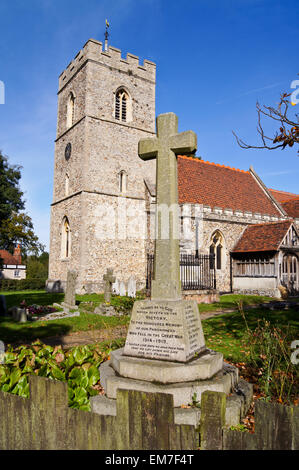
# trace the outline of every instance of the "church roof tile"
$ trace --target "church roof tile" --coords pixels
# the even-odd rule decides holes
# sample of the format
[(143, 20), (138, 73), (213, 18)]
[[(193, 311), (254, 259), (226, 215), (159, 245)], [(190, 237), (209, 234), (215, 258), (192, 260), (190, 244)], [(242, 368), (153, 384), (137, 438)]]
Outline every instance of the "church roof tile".
[(299, 195), (297, 194), (292, 193), (284, 191), (277, 190), (269, 188), (269, 190), (273, 197), (280, 203), (288, 201), (295, 198), (299, 197)]
[(299, 196), (296, 196), (298, 197), (282, 202), (281, 203), (281, 204), (283, 208), (289, 216), (295, 218), (299, 218)]
[(185, 156), (178, 156), (178, 175), (179, 197), (179, 203), (190, 203), (207, 205), (211, 207), (219, 207), (223, 209), (229, 209), (265, 214), (272, 216), (281, 216), (281, 214), (250, 171), (246, 171)]
[(288, 221), (272, 222), (261, 224), (254, 224), (247, 227), (232, 251), (232, 253), (267, 251), (277, 251), (292, 222), (293, 221), (287, 220)]

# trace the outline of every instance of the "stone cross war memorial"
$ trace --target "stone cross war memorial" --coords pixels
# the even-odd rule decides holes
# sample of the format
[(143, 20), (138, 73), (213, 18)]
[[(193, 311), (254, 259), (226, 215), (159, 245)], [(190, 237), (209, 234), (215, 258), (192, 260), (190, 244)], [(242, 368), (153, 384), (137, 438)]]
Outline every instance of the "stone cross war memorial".
[[(150, 300), (135, 301), (125, 345), (126, 346), (111, 353), (111, 359), (100, 366), (100, 372), (106, 396), (97, 396), (90, 399), (93, 411), (102, 414), (115, 414), (117, 389), (121, 389), (168, 393), (172, 394), (175, 408), (190, 404), (195, 392), (198, 401), (205, 390), (219, 391), (228, 394), (238, 387), (238, 373), (235, 367), (223, 363), (223, 355), (206, 348), (197, 302), (193, 300), (183, 300), (181, 291), (179, 257), (179, 224), (177, 170), (177, 155), (181, 153), (192, 153), (196, 148), (196, 135), (191, 131), (178, 133), (178, 118), (173, 112), (157, 116), (157, 137), (139, 140), (139, 155), (141, 159), (156, 159), (157, 207), (156, 211), (157, 223), (157, 235), (155, 241), (155, 255), (154, 276)], [(232, 404), (239, 420), (241, 403)], [(190, 424), (189, 417), (184, 417), (180, 424)], [(194, 424), (198, 424), (198, 414), (194, 414)], [(161, 215), (160, 207), (170, 208)], [(247, 394), (252, 392), (248, 383)]]
[(186, 362), (200, 352), (205, 349), (203, 334), (196, 301), (182, 301), (180, 275), (178, 198), (177, 163), (176, 155), (182, 153), (192, 153), (196, 150), (197, 142), (195, 133), (191, 131), (178, 133), (178, 119), (174, 112), (157, 116), (157, 137), (140, 140), (138, 151), (140, 158), (144, 160), (156, 159), (157, 211), (157, 231), (155, 243), (155, 252), (154, 279), (152, 283), (151, 300), (135, 302), (124, 352), (124, 355), (174, 361)]

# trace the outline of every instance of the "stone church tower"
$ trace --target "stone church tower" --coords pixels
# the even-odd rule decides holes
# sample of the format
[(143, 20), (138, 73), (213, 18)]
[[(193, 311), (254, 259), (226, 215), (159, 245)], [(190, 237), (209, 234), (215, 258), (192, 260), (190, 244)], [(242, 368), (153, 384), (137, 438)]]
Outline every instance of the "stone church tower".
[(139, 58), (129, 53), (125, 59), (121, 57), (121, 51), (113, 47), (103, 52), (101, 43), (91, 38), (59, 77), (57, 134), (55, 150), (54, 186), (51, 214), (50, 255), (48, 288), (51, 289), (65, 283), (68, 269), (78, 271), (77, 292), (95, 292), (101, 289), (103, 275), (108, 267), (113, 268), (116, 276), (125, 281), (133, 274), (140, 285), (144, 284), (146, 264), (146, 222), (145, 179), (155, 182), (155, 161), (143, 162), (138, 156), (138, 140), (155, 135), (155, 91), (156, 65), (146, 59), (143, 65), (139, 64)]

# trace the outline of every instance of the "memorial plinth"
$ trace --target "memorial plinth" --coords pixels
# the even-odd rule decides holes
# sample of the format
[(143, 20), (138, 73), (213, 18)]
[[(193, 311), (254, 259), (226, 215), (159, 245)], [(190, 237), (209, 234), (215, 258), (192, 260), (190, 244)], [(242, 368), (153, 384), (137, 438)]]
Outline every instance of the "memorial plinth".
[(180, 300), (176, 301), (156, 300), (135, 301), (134, 305), (124, 350), (124, 355), (136, 357), (168, 361), (186, 362), (203, 352), (206, 348), (202, 327), (197, 305), (195, 301), (188, 301)]

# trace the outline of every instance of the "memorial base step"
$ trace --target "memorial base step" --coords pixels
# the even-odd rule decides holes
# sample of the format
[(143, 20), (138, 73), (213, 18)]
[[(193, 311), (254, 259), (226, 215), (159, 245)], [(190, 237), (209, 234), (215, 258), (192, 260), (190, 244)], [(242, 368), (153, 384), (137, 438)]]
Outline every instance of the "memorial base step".
[[(226, 407), (226, 413), (225, 422), (226, 426), (237, 426), (243, 417), (245, 417), (252, 401), (253, 391), (252, 385), (241, 378), (234, 387), (233, 391), (227, 396)], [(200, 407), (192, 406), (187, 408), (179, 406), (175, 406), (174, 409), (174, 418), (175, 424), (194, 425), (197, 429), (200, 424), (201, 411)], [(116, 416), (116, 398), (109, 398), (104, 395), (98, 395), (90, 398), (91, 407), (91, 411), (98, 414)], [(162, 385), (161, 393), (171, 393), (168, 388), (167, 392)], [(128, 383), (125, 386), (119, 387), (128, 389)], [(146, 391), (153, 391), (151, 390), (143, 390)], [(137, 389), (134, 386), (133, 389)], [(213, 387), (211, 390), (215, 390)]]
[(195, 381), (196, 380), (206, 380), (211, 378), (223, 368), (223, 354), (207, 349), (197, 357), (186, 363), (182, 363), (132, 357), (124, 355), (124, 348), (111, 352), (111, 365), (115, 372), (120, 376), (133, 379), (166, 384)]

